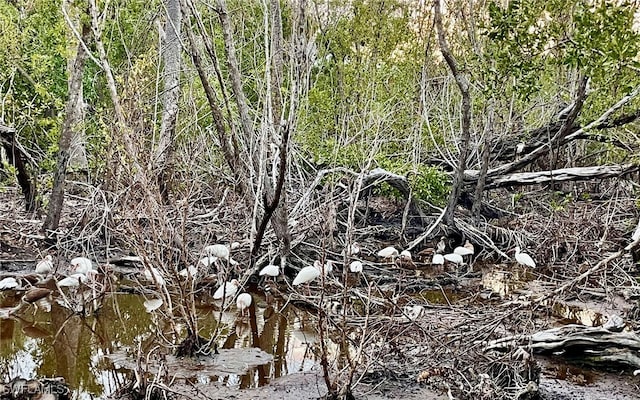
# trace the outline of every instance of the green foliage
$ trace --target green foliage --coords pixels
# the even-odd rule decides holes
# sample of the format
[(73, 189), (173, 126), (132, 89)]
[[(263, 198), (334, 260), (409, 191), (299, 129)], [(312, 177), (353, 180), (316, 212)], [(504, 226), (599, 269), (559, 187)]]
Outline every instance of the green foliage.
[[(437, 206), (443, 207), (446, 203), (450, 190), (450, 179), (441, 169), (434, 167), (423, 165), (412, 165), (401, 160), (393, 161), (387, 159), (380, 163), (381, 167), (399, 175), (406, 176), (413, 193), (416, 198)], [(382, 194), (389, 194), (395, 196), (399, 195), (388, 186), (384, 186), (380, 189)]]
[[(51, 0), (37, 0), (26, 5), (19, 11), (14, 4), (0, 0), (0, 95), (3, 99), (1, 114), (4, 118), (5, 122), (20, 128), (19, 133), (27, 143), (33, 147), (42, 149), (42, 158), (51, 157), (55, 152), (62, 119), (61, 112), (64, 108), (64, 98), (67, 90), (66, 71), (67, 44), (65, 27), (58, 2)], [(45, 163), (44, 167), (50, 167), (53, 163)]]
[[(638, 75), (625, 67), (638, 65), (637, 55), (640, 51), (640, 35), (632, 29), (636, 7), (633, 2), (625, 1), (615, 4), (605, 1), (597, 1), (591, 6), (582, 1), (568, 0), (538, 1), (513, 0), (505, 7), (495, 2), (489, 4), (489, 21), (482, 27), (486, 41), (486, 58), (488, 67), (484, 76), (490, 89), (499, 89), (505, 85), (514, 85), (514, 93), (522, 100), (527, 100), (542, 90), (547, 83), (553, 82), (554, 74), (564, 67), (576, 68), (592, 80), (592, 87), (604, 87), (615, 90), (619, 88), (626, 92), (638, 83)], [(611, 90), (601, 91), (606, 97), (606, 104), (610, 106)], [(589, 99), (596, 102), (605, 98)]]
[(302, 105), (300, 120), (302, 134), (297, 138), (306, 153), (321, 163), (333, 160), (339, 165), (362, 165), (371, 151), (372, 143), (384, 142), (385, 147), (402, 143), (413, 131), (413, 127), (419, 124), (419, 117), (415, 112), (417, 101), (417, 87), (423, 60), (423, 45), (410, 28), (410, 8), (401, 1), (358, 0), (346, 5), (341, 2), (339, 6), (331, 2), (336, 19), (322, 29), (318, 41), (318, 53), (308, 97)]
[(567, 205), (573, 202), (574, 200), (572, 193), (566, 193), (559, 191), (553, 192), (550, 202), (550, 206), (553, 211), (564, 211)]

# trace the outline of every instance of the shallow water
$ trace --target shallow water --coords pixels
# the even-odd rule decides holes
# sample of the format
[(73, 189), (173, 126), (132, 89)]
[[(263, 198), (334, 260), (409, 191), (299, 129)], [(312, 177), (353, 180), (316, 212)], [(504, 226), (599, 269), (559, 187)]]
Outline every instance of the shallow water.
[[(0, 381), (6, 381), (15, 377), (31, 378), (64, 377), (77, 398), (106, 398), (126, 381), (138, 353), (145, 355), (170, 354), (171, 350), (164, 345), (170, 337), (160, 314), (145, 312), (143, 296), (128, 294), (114, 294), (106, 297), (98, 313), (84, 318), (63, 307), (54, 300), (48, 304), (26, 305), (17, 313), (6, 319), (0, 319)], [(307, 371), (316, 366), (315, 323), (309, 322), (303, 326), (298, 316), (305, 314), (288, 307), (278, 313), (281, 304), (267, 304), (262, 296), (253, 293), (258, 333), (253, 336), (249, 317), (239, 317), (234, 306), (221, 314), (222, 320), (216, 342), (220, 350), (220, 355), (197, 365), (187, 365), (178, 358), (171, 367), (171, 373), (192, 382), (219, 382), (232, 387), (245, 388), (265, 385), (272, 379), (294, 372)], [(216, 330), (220, 311), (201, 303), (197, 308), (200, 337), (210, 338)], [(20, 294), (12, 291), (0, 292), (0, 311), (20, 304)], [(178, 331), (184, 332), (185, 328), (177, 324)], [(255, 344), (261, 349), (247, 350)], [(237, 363), (226, 362), (225, 357)]]

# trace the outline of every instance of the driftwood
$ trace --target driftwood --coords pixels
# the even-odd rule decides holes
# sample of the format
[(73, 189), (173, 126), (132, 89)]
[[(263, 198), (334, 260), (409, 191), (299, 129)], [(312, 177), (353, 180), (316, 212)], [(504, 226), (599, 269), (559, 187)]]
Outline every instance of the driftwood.
[(596, 364), (617, 364), (640, 369), (640, 337), (634, 332), (613, 332), (602, 327), (590, 327), (574, 324), (564, 326), (550, 329), (528, 335), (520, 335), (503, 338), (489, 342), (485, 347), (485, 351), (494, 350), (507, 351), (514, 347), (522, 347), (537, 353), (561, 352), (566, 355)]
[(615, 178), (627, 174), (639, 171), (640, 165), (627, 164), (623, 165), (609, 165), (585, 167), (567, 168), (545, 171), (521, 173), (515, 173), (493, 178), (487, 177), (487, 188), (492, 189), (509, 186), (517, 186), (524, 185), (541, 184), (565, 181), (581, 181), (594, 179)]

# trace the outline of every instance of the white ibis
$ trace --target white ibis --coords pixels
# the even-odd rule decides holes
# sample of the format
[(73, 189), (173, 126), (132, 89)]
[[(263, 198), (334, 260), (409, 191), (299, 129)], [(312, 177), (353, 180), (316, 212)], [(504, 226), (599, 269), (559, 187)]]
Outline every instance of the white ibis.
[(443, 256), (445, 260), (455, 264), (463, 264), (464, 261), (462, 256), (458, 254), (454, 253), (449, 253), (451, 254), (446, 254)]
[(470, 251), (471, 251), (471, 254), (475, 254), (475, 248), (473, 244), (468, 240), (466, 240), (464, 247)]
[(149, 268), (145, 269), (144, 274), (145, 279), (158, 284), (160, 286), (164, 286), (165, 284), (165, 280), (162, 274), (159, 270), (154, 267), (147, 267)]
[(399, 256), (401, 260), (406, 261), (412, 261), (412, 256), (409, 250), (403, 250), (400, 254)]
[(639, 221), (637, 226), (633, 234), (632, 235), (632, 242), (634, 242), (640, 239), (640, 221)]
[(93, 264), (91, 260), (85, 257), (76, 257), (70, 261), (71, 267), (71, 272), (77, 274), (86, 274), (89, 270), (93, 269)]
[(36, 264), (35, 271), (38, 274), (45, 275), (51, 273), (53, 270), (53, 263), (52, 261), (53, 259), (51, 255), (47, 255), (47, 256)]
[(399, 253), (397, 249), (396, 249), (392, 246), (388, 246), (378, 251), (377, 256), (386, 259), (393, 259), (393, 258), (398, 256)]
[(225, 260), (229, 260), (230, 255), (230, 251), (240, 247), (240, 242), (232, 242), (229, 246), (222, 244), (217, 244), (206, 246), (204, 249), (205, 254), (209, 256), (220, 258)]
[(359, 273), (363, 271), (363, 265), (361, 261), (357, 260), (351, 262), (349, 266), (350, 271), (354, 273)]
[(145, 300), (143, 304), (147, 312), (150, 313), (154, 311), (160, 307), (163, 303), (163, 299), (157, 298), (159, 299), (151, 299)]
[(78, 287), (81, 283), (85, 283), (87, 280), (87, 276), (83, 273), (75, 273), (57, 282), (58, 287)]
[(236, 279), (232, 279), (230, 282), (226, 282), (217, 289), (213, 296), (213, 300), (219, 300), (225, 298), (230, 298), (234, 296), (238, 290), (240, 285)]
[(188, 267), (183, 269), (178, 273), (181, 277), (186, 278), (190, 277), (189, 276), (193, 278), (198, 274), (198, 270), (197, 266), (193, 265), (189, 265)]
[[(454, 249), (454, 253), (460, 255), (464, 257), (465, 256), (473, 255), (474, 254), (473, 245), (467, 240), (466, 244), (463, 246), (459, 246)], [(471, 247), (470, 249), (467, 245), (468, 245), (472, 246)]]
[(526, 253), (522, 253), (520, 247), (516, 245), (515, 252), (515, 258), (518, 263), (524, 266), (535, 268), (536, 264), (534, 260), (527, 254)]
[(292, 284), (294, 286), (310, 282), (318, 277), (321, 273), (320, 269), (319, 269), (314, 266), (306, 266), (299, 271)]
[(243, 293), (239, 294), (236, 300), (236, 304), (238, 309), (241, 313), (243, 316), (246, 309), (249, 308), (252, 303), (252, 296), (248, 293)]
[(14, 277), (7, 277), (1, 280), (0, 281), (0, 290), (9, 290), (17, 288), (20, 285)]
[(432, 258), (431, 264), (434, 265), (444, 265), (445, 260), (443, 255), (438, 253), (435, 253)]
[(265, 276), (276, 277), (279, 275), (280, 271), (279, 266), (277, 265), (272, 264), (268, 264), (260, 270), (259, 275), (260, 276)]
[(329, 260), (328, 259), (324, 265), (319, 260), (315, 260), (314, 263), (314, 267), (320, 271), (325, 277), (333, 271), (333, 262)]
[(205, 265), (203, 266), (208, 267), (213, 264), (214, 264), (218, 257), (212, 256), (205, 256), (199, 260), (199, 263)]
[(354, 242), (348, 248), (347, 247), (343, 253), (347, 256), (354, 256), (360, 253), (361, 248), (360, 247), (358, 243)]

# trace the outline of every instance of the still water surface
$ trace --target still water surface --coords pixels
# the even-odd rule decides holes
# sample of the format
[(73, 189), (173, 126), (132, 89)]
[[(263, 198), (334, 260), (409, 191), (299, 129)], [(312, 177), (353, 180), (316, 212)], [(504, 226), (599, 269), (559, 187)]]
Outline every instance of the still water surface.
[[(54, 301), (37, 307), (30, 305), (8, 319), (0, 319), (0, 382), (17, 377), (30, 378), (63, 377), (79, 398), (105, 398), (125, 383), (131, 371), (124, 366), (136, 361), (133, 355), (163, 352), (171, 353), (166, 347), (167, 339), (158, 327), (163, 325), (159, 314), (145, 312), (143, 296), (129, 294), (114, 294), (107, 297), (97, 314), (83, 319)], [(259, 347), (273, 357), (263, 357), (266, 363), (241, 371), (230, 371), (216, 375), (206, 371), (191, 370), (183, 373), (189, 381), (204, 382), (219, 382), (229, 386), (241, 388), (254, 387), (266, 384), (272, 379), (294, 372), (307, 371), (317, 365), (316, 358), (317, 351), (315, 325), (306, 313), (289, 306), (280, 311), (281, 304), (267, 304), (260, 295), (254, 293)], [(235, 310), (223, 312), (217, 343), (221, 350), (248, 348), (252, 345), (251, 328), (247, 317), (240, 317)], [(198, 305), (200, 335), (208, 339), (214, 334), (220, 312), (205, 305)], [(0, 293), (0, 310), (16, 306), (20, 301), (20, 293), (6, 291)], [(128, 359), (128, 363), (117, 362), (124, 357)]]

